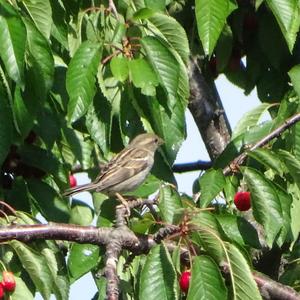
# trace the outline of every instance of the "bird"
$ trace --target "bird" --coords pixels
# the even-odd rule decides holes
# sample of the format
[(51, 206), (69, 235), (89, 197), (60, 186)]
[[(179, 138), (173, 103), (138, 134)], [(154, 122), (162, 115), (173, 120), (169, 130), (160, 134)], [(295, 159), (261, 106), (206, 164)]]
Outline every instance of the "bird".
[(164, 142), (160, 137), (153, 133), (144, 133), (137, 136), (120, 152), (101, 168), (100, 173), (93, 182), (77, 186), (66, 190), (63, 194), (63, 196), (70, 196), (85, 191), (91, 191), (100, 192), (110, 196), (116, 196), (121, 202), (125, 201), (119, 193), (125, 193), (133, 190), (143, 183), (143, 182), (152, 168), (154, 161), (154, 155), (156, 151)]

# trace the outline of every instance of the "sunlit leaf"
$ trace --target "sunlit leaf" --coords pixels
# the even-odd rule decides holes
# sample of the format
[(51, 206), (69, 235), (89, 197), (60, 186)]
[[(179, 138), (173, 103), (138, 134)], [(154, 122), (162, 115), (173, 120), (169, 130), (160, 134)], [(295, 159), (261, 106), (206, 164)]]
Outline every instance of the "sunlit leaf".
[(256, 220), (261, 224), (262, 224), (265, 230), (266, 238), (268, 245), (272, 245), (275, 239), (283, 224), (283, 218), (281, 205), (276, 190), (271, 182), (264, 176), (259, 171), (249, 168), (245, 168), (243, 171), (244, 178), (250, 191), (251, 195), (251, 202), (253, 210), (253, 214)]
[(222, 190), (226, 182), (222, 170), (218, 169), (219, 170), (211, 169), (204, 173), (205, 174), (200, 177), (199, 181), (201, 193), (200, 200), (200, 206), (202, 207), (206, 207)]
[(174, 300), (178, 299), (178, 290), (176, 290), (176, 286), (178, 285), (175, 270), (169, 253), (164, 245), (161, 244), (154, 247), (147, 256), (147, 258), (143, 269), (142, 270), (140, 280), (140, 288), (139, 299), (144, 300), (149, 300), (166, 299)]
[(66, 83), (67, 90), (70, 98), (68, 105), (68, 118), (71, 123), (75, 121), (85, 114), (88, 108), (92, 101), (95, 94), (95, 84), (96, 76), (100, 59), (100, 49), (101, 47), (99, 43), (93, 43), (88, 41), (84, 41), (78, 49), (75, 54), (71, 61), (67, 72)]
[(191, 272), (192, 276), (191, 275), (190, 285), (188, 293), (187, 300), (200, 299), (211, 299), (212, 296), (216, 299), (227, 299), (227, 290), (224, 283), (224, 280), (221, 274), (218, 266), (211, 258), (207, 256), (202, 255), (194, 258)]

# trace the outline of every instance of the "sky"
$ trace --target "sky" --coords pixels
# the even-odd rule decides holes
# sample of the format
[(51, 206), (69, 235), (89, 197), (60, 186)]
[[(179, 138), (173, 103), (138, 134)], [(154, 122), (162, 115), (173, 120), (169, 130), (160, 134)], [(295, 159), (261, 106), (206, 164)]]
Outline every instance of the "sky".
[[(233, 130), (239, 120), (242, 118), (243, 114), (260, 104), (255, 91), (252, 92), (249, 96), (245, 96), (242, 90), (227, 81), (224, 75), (220, 75), (216, 81), (217, 88), (219, 93), (226, 113)], [(189, 111), (186, 112), (187, 131), (187, 138), (184, 142), (177, 156), (176, 163), (182, 163), (200, 160), (209, 160), (209, 157), (197, 128)], [(81, 278), (71, 286), (70, 296), (69, 300), (87, 300), (93, 297), (97, 290), (93, 279), (89, 273)], [(179, 192), (183, 192), (192, 195), (192, 186), (194, 181), (199, 175), (199, 171), (180, 174), (176, 174), (176, 178)], [(91, 197), (87, 191), (83, 193), (79, 194), (77, 198), (88, 203), (88, 204), (92, 206)], [(79, 184), (85, 183), (89, 181), (88, 177), (85, 175), (75, 175)], [(38, 295), (34, 298), (37, 300), (42, 300), (42, 296)], [(55, 299), (53, 296), (51, 299)]]

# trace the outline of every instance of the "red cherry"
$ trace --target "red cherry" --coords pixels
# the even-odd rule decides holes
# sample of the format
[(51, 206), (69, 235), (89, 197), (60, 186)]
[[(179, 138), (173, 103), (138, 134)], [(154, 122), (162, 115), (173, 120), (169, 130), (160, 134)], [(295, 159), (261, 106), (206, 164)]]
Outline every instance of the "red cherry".
[(4, 271), (3, 270), (2, 276), (3, 274), (2, 285), (5, 291), (11, 292), (15, 290), (16, 284), (14, 276), (12, 272)]
[(74, 175), (72, 174), (70, 175), (69, 176), (69, 183), (71, 188), (77, 186), (77, 181)]
[(251, 207), (251, 205), (250, 192), (237, 192), (234, 197), (234, 202), (238, 210), (242, 211), (246, 211), (250, 209)]
[(0, 281), (0, 299), (3, 299), (4, 295), (4, 291), (2, 283)]
[(190, 279), (191, 275), (191, 272), (190, 271), (186, 271), (182, 273), (180, 278), (179, 283), (181, 290), (185, 293), (187, 293), (189, 288)]

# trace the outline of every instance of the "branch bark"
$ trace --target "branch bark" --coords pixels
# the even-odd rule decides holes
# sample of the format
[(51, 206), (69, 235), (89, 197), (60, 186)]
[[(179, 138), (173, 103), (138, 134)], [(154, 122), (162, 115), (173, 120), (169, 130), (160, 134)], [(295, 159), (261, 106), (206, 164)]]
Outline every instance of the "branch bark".
[[(111, 300), (118, 299), (119, 295), (117, 271), (116, 267), (118, 258), (122, 250), (126, 249), (137, 255), (149, 253), (150, 249), (164, 240), (169, 250), (172, 251), (178, 247), (172, 242), (164, 239), (180, 230), (179, 226), (168, 226), (158, 231), (156, 235), (136, 235), (125, 226), (121, 226), (118, 228), (99, 228), (91, 226), (89, 227), (76, 225), (51, 223), (52, 224), (22, 225), (13, 225), (0, 228), (0, 242), (8, 241), (14, 239), (25, 242), (41, 239), (56, 240), (64, 240), (82, 243), (87, 243), (106, 246), (106, 258), (105, 275), (107, 279), (107, 298)], [(275, 281), (264, 275), (257, 272), (253, 271), (253, 276), (259, 288), (262, 295), (267, 299), (277, 299), (300, 300), (300, 295), (291, 288)], [(184, 261), (188, 261), (190, 256), (187, 249), (183, 247), (181, 250), (181, 255)], [(223, 269), (224, 273), (228, 273), (229, 269), (225, 263), (220, 264), (226, 267)], [(123, 211), (126, 212), (126, 207)]]
[(211, 159), (212, 161), (223, 151), (230, 140), (231, 133), (231, 129), (221, 101), (213, 81), (209, 83), (207, 82), (199, 65), (199, 60), (195, 57), (191, 57), (189, 63), (190, 98), (188, 107), (196, 123)]

